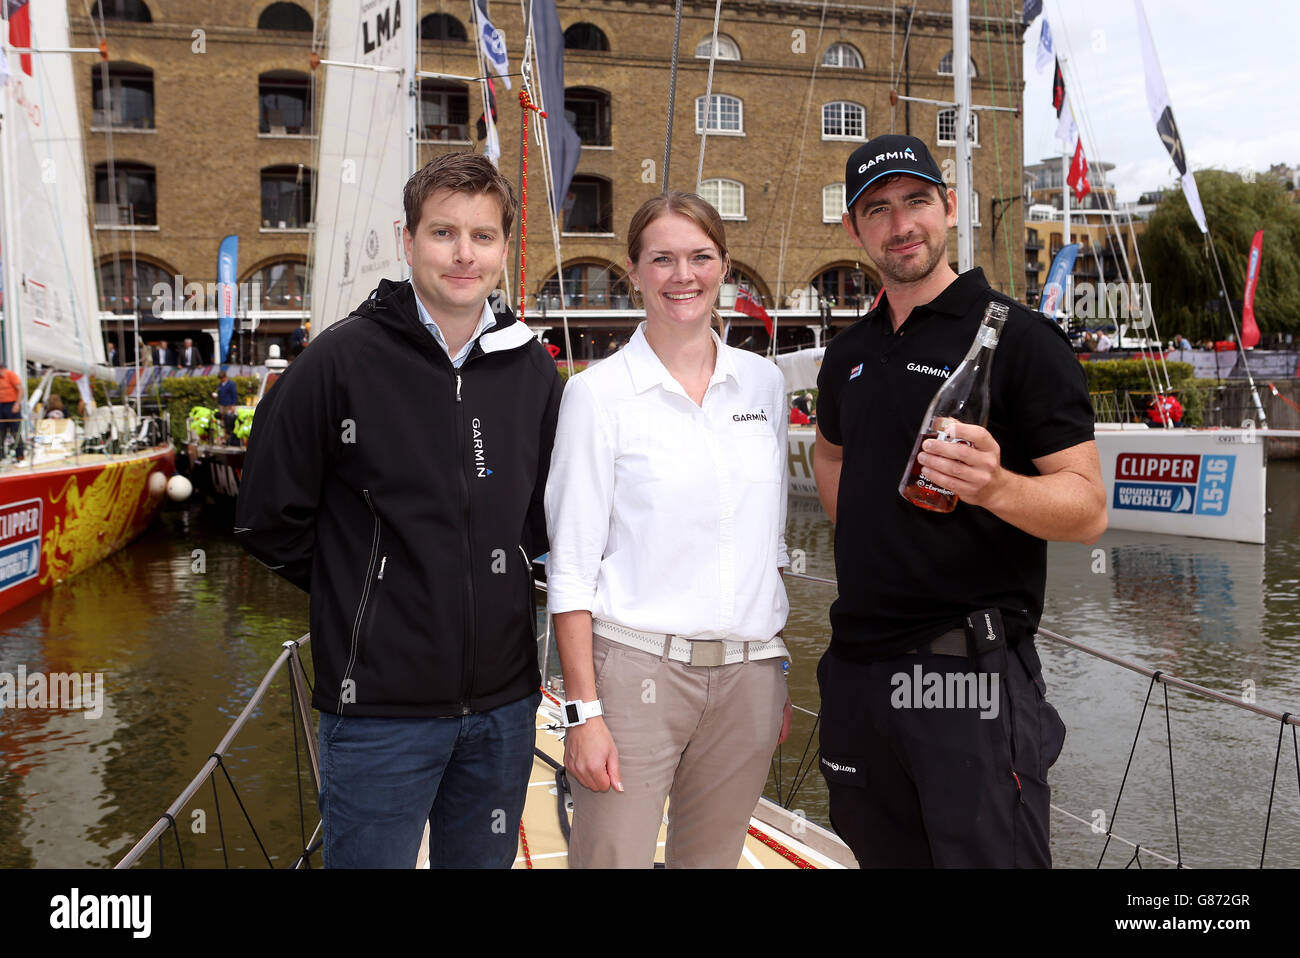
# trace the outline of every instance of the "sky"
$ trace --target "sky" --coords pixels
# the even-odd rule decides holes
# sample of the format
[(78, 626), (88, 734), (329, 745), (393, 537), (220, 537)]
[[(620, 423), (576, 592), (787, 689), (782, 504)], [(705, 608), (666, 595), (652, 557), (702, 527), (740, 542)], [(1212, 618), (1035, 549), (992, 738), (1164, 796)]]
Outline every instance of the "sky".
[[(1162, 66), (1174, 115), (1193, 169), (1266, 170), (1276, 162), (1300, 167), (1300, 5), (1293, 0), (1250, 0), (1236, 4), (1215, 0), (1142, 0), (1156, 51)], [(1067, 57), (1066, 86), (1082, 130), (1086, 157), (1117, 164), (1108, 177), (1121, 202), (1135, 200), (1143, 192), (1173, 183), (1177, 172), (1157, 136), (1148, 108), (1133, 0), (1044, 0), (1056, 52)], [(1040, 15), (1025, 34), (1025, 163), (1061, 154), (1051, 102), (1052, 66), (1039, 73), (1035, 66), (1042, 19)]]

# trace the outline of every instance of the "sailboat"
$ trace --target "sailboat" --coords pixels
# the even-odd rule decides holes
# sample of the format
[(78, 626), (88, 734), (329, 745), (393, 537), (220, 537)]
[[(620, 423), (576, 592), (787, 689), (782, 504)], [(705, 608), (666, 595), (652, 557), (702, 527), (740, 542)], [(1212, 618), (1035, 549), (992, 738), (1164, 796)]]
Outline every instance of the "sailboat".
[[(3, 341), (6, 365), (24, 381), (21, 397), (27, 459), (0, 466), (0, 612), (4, 612), (112, 554), (144, 531), (160, 510), (173, 465), (173, 452), (155, 420), (142, 421), (125, 407), (95, 408), (90, 390), (91, 375), (106, 361), (96, 313), (98, 298), (90, 239), (83, 143), (70, 57), (81, 51), (70, 51), (67, 8), (63, 3), (8, 3), (0, 29), (3, 40), (3, 119), (0, 123), (0, 186), (3, 203)], [(74, 375), (89, 413), (81, 424), (71, 419), (42, 419), (29, 431), (26, 417), (49, 391), (55, 369)], [(47, 368), (35, 393), (26, 397), (25, 372), (28, 361)]]

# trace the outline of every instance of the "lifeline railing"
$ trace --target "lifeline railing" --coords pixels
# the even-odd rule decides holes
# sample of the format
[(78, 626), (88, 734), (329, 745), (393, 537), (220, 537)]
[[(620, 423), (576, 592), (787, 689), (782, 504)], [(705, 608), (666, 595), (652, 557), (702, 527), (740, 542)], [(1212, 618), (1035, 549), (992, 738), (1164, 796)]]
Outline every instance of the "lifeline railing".
[[(248, 702), (194, 778), (115, 867), (128, 868), (138, 863), (151, 845), (157, 842), (160, 868), (163, 864), (164, 832), (172, 831), (181, 868), (185, 866), (176, 817), (207, 780), (211, 780), (216, 800), (215, 771), (220, 767), (250, 827), (252, 823), (223, 760), (239, 733), (252, 716), (281, 668), (288, 667), (296, 757), (300, 730), (304, 735), (313, 780), (319, 792), (320, 778), (318, 746), (311, 713), (308, 681), (298, 652), (311, 640), (307, 633), (298, 639), (284, 642), (281, 651)], [(1157, 682), (1164, 687), (1167, 730), (1169, 725), (1167, 689), (1171, 687), (1265, 716), (1280, 724), (1260, 858), (1263, 867), (1280, 759), (1283, 730), (1291, 725), (1296, 757), (1297, 785), (1300, 789), (1300, 749), (1295, 736), (1300, 714), (1276, 711), (1246, 702), (1155, 669), (1136, 664), (1041, 627), (1037, 634), (1150, 678), (1150, 683), (1121, 785), (1114, 804), (1099, 867), (1112, 839), (1135, 849), (1128, 865), (1139, 864), (1140, 853), (1183, 868), (1180, 839), (1177, 832), (1177, 802), (1173, 776), (1172, 734), (1169, 738), (1171, 789), (1174, 808), (1177, 858), (1170, 858), (1112, 832), (1151, 694)], [(795, 709), (815, 720), (787, 793), (782, 797), (782, 779), (777, 771), (777, 803), (786, 809), (816, 764), (819, 750), (810, 751), (820, 714), (795, 705)], [(290, 868), (311, 867), (310, 858), (319, 847), (320, 826), (318, 822), (309, 841), (306, 835), (300, 768), (295, 761), (302, 849)], [(544, 631), (536, 638), (541, 646), (541, 672), (544, 686), (548, 680), (552, 631), (550, 614), (546, 614)], [(784, 578), (837, 587), (834, 579), (787, 571)], [(1054, 804), (1052, 809), (1091, 828), (1092, 823)], [(254, 827), (254, 836), (270, 868), (274, 865)], [(221, 844), (224, 861), (229, 868), (224, 831)], [(779, 771), (781, 755), (779, 746), (773, 764)], [(536, 588), (544, 594), (547, 585), (537, 581)], [(221, 829), (220, 807), (217, 803), (218, 822)]]

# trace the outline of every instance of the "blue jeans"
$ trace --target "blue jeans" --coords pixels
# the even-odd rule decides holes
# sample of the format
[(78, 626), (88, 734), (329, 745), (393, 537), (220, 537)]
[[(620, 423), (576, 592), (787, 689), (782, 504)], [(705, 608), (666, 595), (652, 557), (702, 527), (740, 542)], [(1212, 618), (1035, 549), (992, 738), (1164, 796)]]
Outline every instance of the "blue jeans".
[(519, 829), (533, 757), (536, 711), (542, 694), (538, 693), (486, 712), (451, 718), (397, 718), (321, 715), (319, 726), (321, 781), (319, 804), (323, 825), (325, 868), (414, 868), (426, 820), (430, 824), (430, 868), (510, 868), (516, 856)]

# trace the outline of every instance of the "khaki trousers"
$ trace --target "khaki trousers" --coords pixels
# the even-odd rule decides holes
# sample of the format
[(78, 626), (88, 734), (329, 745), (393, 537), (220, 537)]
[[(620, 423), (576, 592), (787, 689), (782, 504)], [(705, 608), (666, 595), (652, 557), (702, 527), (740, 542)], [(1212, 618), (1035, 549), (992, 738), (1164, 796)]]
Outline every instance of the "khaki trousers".
[(624, 791), (592, 792), (570, 777), (574, 803), (568, 866), (575, 868), (652, 868), (666, 799), (669, 805), (665, 863), (670, 868), (735, 868), (739, 863), (750, 817), (767, 777), (780, 730), (787, 689), (779, 657), (715, 667), (694, 667), (594, 636), (593, 654), (597, 689), (616, 748)]

